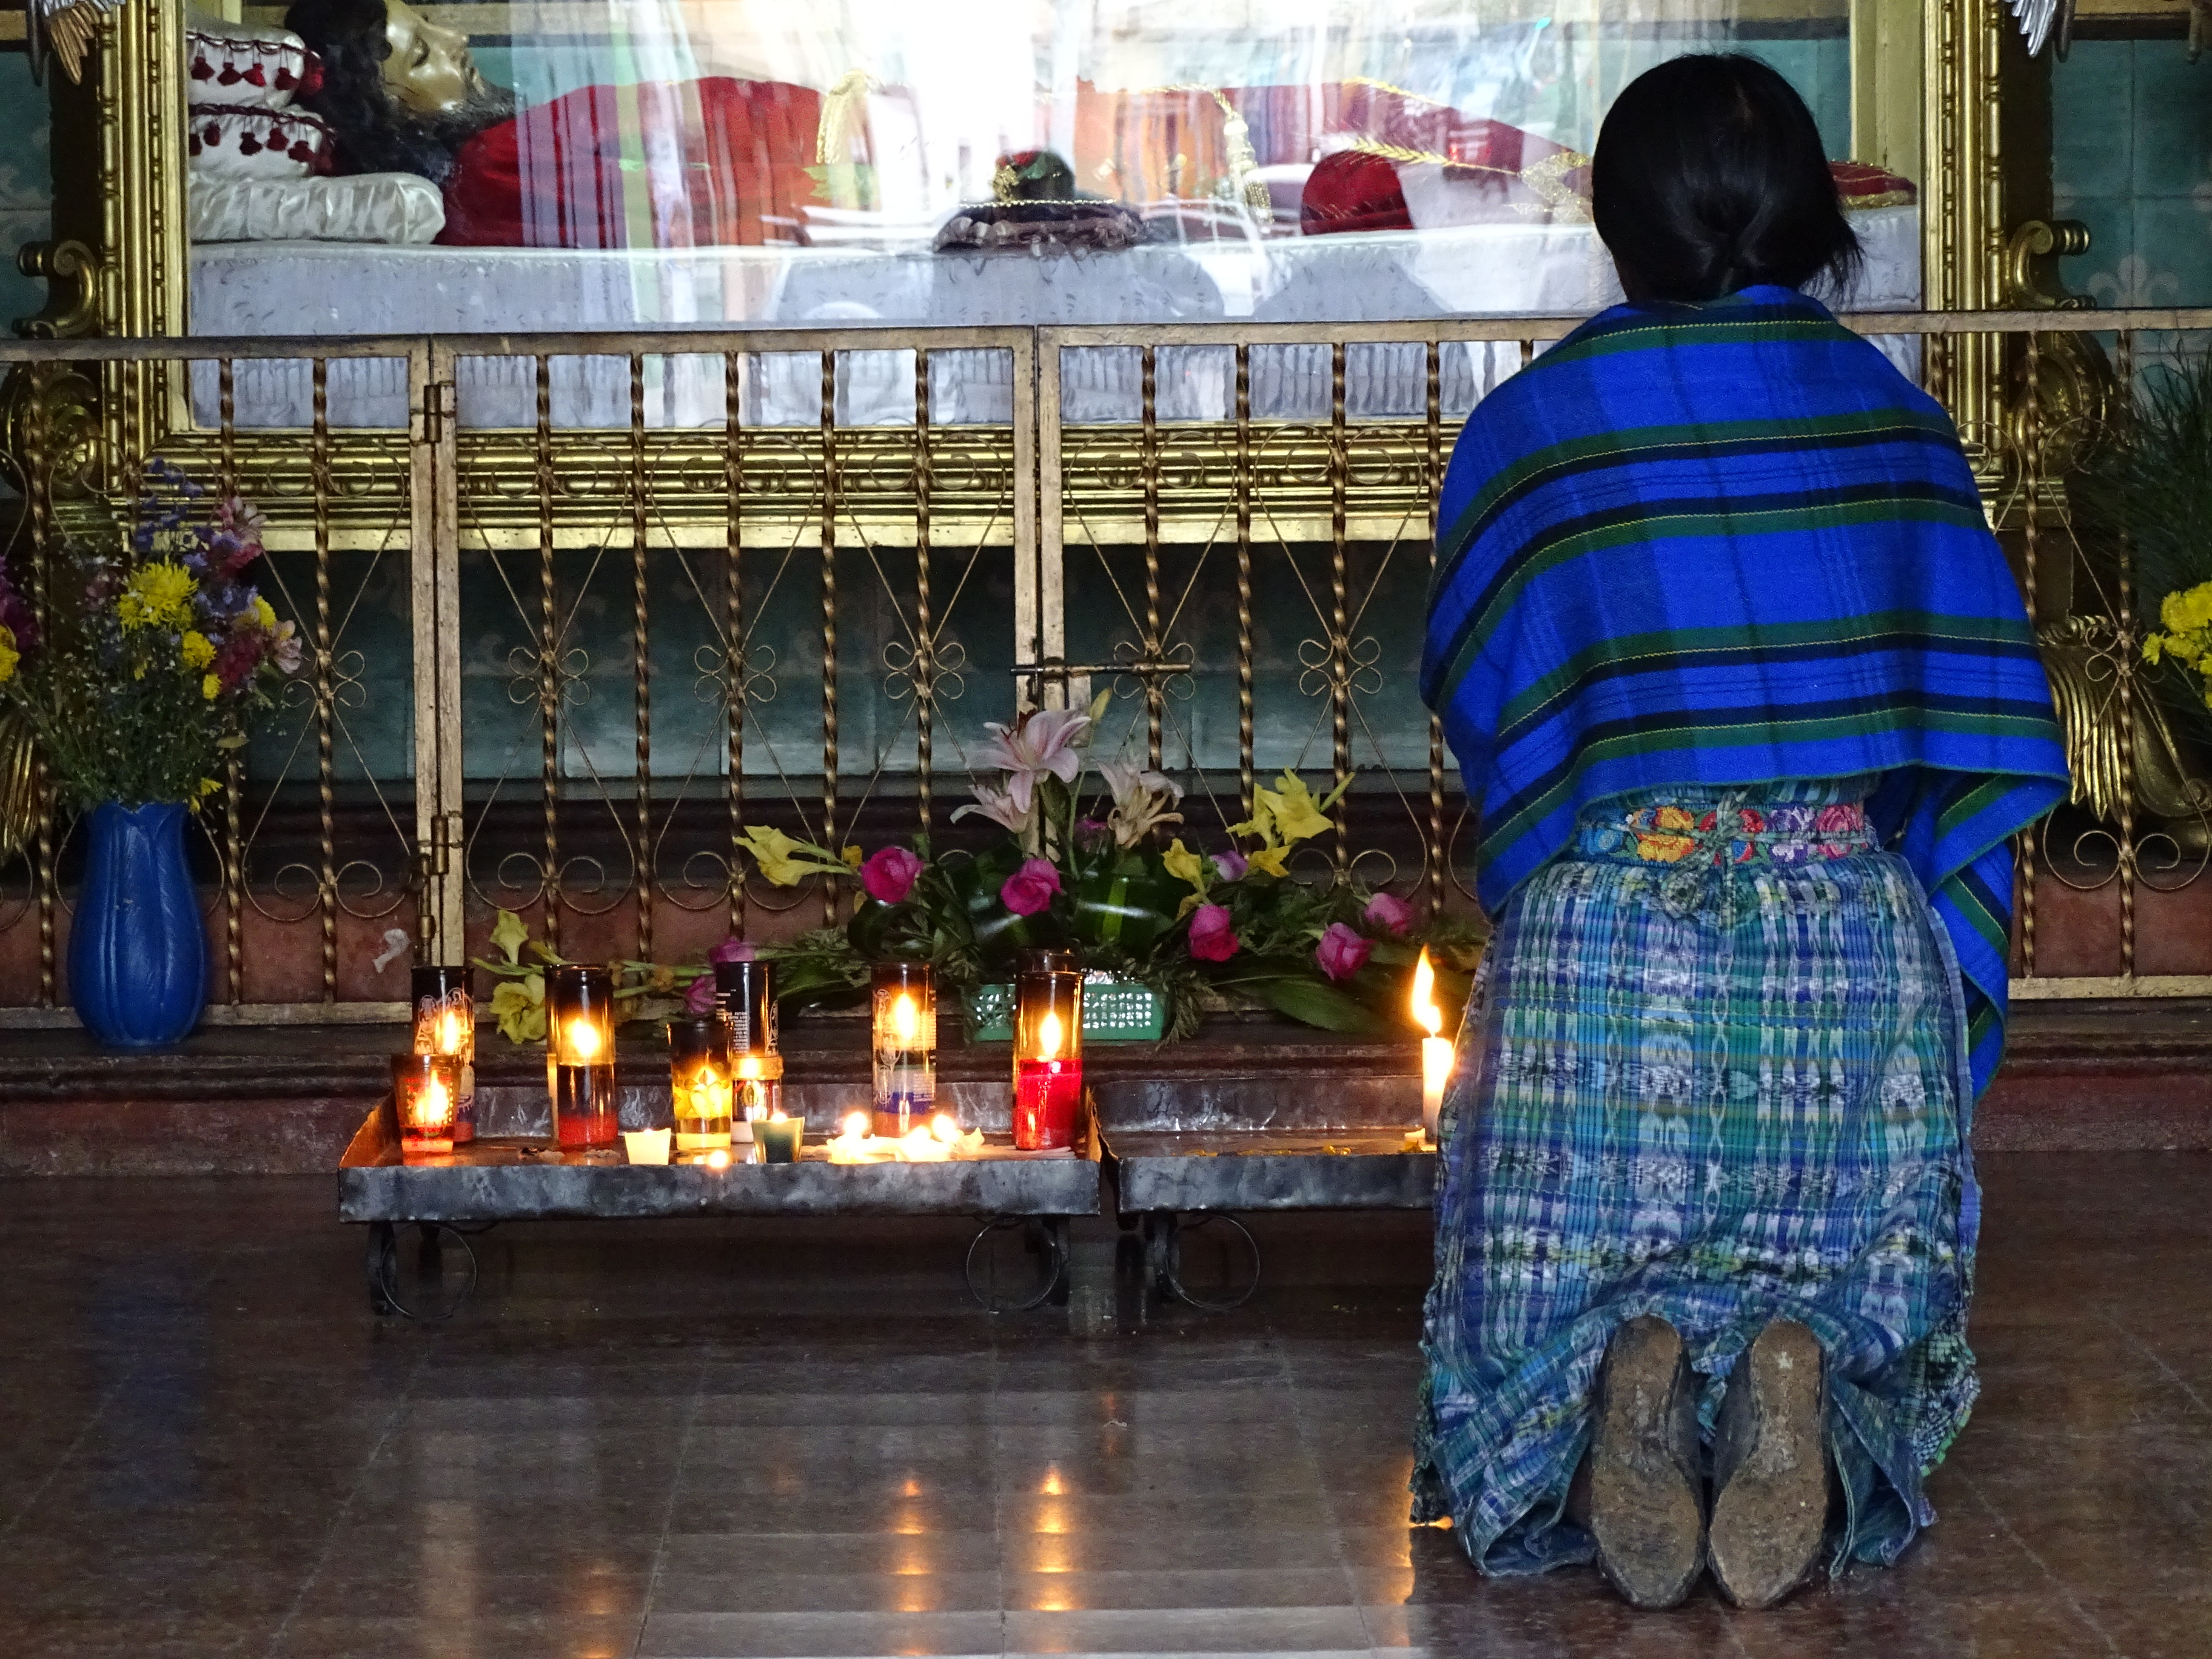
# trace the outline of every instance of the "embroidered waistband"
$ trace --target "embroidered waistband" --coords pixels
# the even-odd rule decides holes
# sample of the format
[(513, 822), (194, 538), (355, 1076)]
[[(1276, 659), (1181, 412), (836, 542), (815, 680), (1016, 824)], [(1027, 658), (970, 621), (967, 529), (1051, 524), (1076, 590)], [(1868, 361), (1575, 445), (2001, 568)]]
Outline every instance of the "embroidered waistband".
[(1624, 803), (1586, 813), (1579, 827), (1572, 856), (1586, 859), (1652, 864), (1729, 866), (1759, 863), (1796, 865), (1843, 858), (1875, 849), (1876, 842), (1868, 823), (1863, 802), (1821, 804), (1728, 805), (1717, 807)]

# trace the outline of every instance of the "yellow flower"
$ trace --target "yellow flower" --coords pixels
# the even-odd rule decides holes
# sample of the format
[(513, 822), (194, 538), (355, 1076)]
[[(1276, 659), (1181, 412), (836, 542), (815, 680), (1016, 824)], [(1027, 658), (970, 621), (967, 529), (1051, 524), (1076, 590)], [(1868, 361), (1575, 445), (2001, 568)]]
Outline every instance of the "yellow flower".
[(253, 602), (253, 610), (263, 628), (273, 631), (276, 625), (277, 618), (273, 608), (265, 599), (257, 596)]
[(795, 840), (771, 826), (748, 826), (742, 838), (759, 865), (761, 872), (772, 884), (781, 886), (796, 885), (811, 873), (849, 874), (845, 860), (821, 848)]
[(547, 1024), (543, 975), (532, 974), (518, 980), (505, 979), (495, 988), (490, 1005), (501, 1032), (510, 1042), (521, 1043), (540, 1041), (545, 1036)]
[(13, 678), (20, 662), (20, 654), (13, 631), (3, 625), (0, 625), (0, 684)]
[(212, 702), (219, 696), (222, 689), (221, 679), (216, 674), (210, 672), (204, 677), (201, 688), (204, 699)]
[(131, 574), (116, 603), (118, 619), (126, 630), (153, 627), (181, 628), (191, 619), (191, 599), (198, 590), (197, 581), (186, 569), (173, 562), (163, 560), (144, 563)]
[(1207, 884), (1206, 878), (1208, 863), (1198, 854), (1185, 848), (1180, 838), (1176, 838), (1162, 857), (1163, 865), (1169, 874), (1203, 893)]
[(200, 781), (198, 790), (199, 796), (204, 798), (218, 791), (222, 787), (218, 780), (212, 777), (203, 777)]
[(184, 665), (189, 670), (206, 668), (214, 659), (216, 653), (213, 645), (201, 632), (193, 630), (184, 633), (180, 643), (180, 654)]
[(489, 938), (492, 945), (501, 951), (509, 963), (518, 963), (520, 948), (529, 941), (529, 929), (515, 912), (501, 908)]
[(1638, 832), (1636, 836), (1638, 856), (1642, 861), (1671, 863), (1681, 860), (1693, 850), (1696, 842), (1692, 836)]
[(849, 844), (842, 848), (841, 856), (843, 862), (850, 868), (856, 871), (861, 867), (865, 858), (862, 848), (857, 844)]
[[(1336, 827), (1316, 805), (1304, 781), (1288, 769), (1280, 776), (1281, 792), (1272, 806), (1275, 831), (1285, 844), (1316, 836)], [(1342, 792), (1341, 787), (1328, 799), (1331, 805)]]
[(1285, 845), (1255, 850), (1246, 855), (1249, 869), (1261, 871), (1278, 878), (1285, 878), (1286, 860), (1292, 849)]
[(1678, 832), (1692, 830), (1696, 826), (1693, 816), (1686, 809), (1677, 806), (1669, 805), (1658, 808), (1654, 816), (1654, 827), (1660, 831)]

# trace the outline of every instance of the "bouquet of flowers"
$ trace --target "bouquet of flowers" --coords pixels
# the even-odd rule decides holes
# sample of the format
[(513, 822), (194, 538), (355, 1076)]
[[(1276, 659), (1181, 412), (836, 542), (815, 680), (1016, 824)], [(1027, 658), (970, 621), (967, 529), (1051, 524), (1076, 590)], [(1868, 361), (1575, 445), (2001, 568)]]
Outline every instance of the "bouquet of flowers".
[(68, 536), (52, 557), (44, 628), (29, 602), (0, 572), (0, 696), (27, 720), (62, 801), (72, 805), (196, 801), (220, 787), (216, 773), (224, 757), (246, 743), (252, 725), (275, 706), (276, 687), (301, 667), (301, 645), (290, 622), (281, 621), (246, 576), (262, 554), (260, 515), (239, 498), (219, 501), (156, 459), (129, 532)]
[(866, 895), (846, 929), (814, 933), (776, 954), (788, 963), (787, 983), (822, 995), (860, 984), (870, 962), (897, 958), (928, 960), (950, 985), (964, 990), (1009, 974), (1014, 952), (1024, 946), (1078, 946), (1088, 966), (1148, 987), (1164, 1000), (1171, 1037), (1193, 1034), (1208, 993), (1339, 1031), (1379, 1032), (1404, 1024), (1407, 976), (1424, 943), (1462, 994), (1480, 939), (1467, 924), (1438, 919), (1423, 928), (1403, 900), (1340, 881), (1313, 885), (1291, 878), (1287, 864), (1300, 843), (1328, 831), (1348, 780), (1320, 800), (1293, 771), (1255, 791), (1252, 817), (1229, 829), (1229, 844), (1206, 854), (1160, 835), (1182, 823), (1181, 787), (1162, 774), (1120, 761), (1091, 762), (1087, 745), (1106, 693), (1088, 710), (1034, 710), (1012, 726), (988, 724), (985, 757), (994, 774), (953, 817), (982, 816), (1006, 831), (1005, 841), (980, 853), (933, 855), (927, 842), (833, 851), (758, 825), (744, 836), (765, 878), (787, 886), (810, 878), (857, 881)]

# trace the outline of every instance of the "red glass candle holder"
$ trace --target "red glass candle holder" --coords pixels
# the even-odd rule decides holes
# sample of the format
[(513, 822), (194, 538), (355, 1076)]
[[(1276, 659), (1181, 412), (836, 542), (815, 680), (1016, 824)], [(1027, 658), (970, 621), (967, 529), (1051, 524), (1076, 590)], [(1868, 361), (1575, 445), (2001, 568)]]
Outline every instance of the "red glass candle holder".
[(391, 1057), (392, 1096), (403, 1159), (448, 1155), (455, 1149), (454, 1127), (459, 1102), (459, 1065), (451, 1055), (410, 1054)]
[(1046, 1150), (1072, 1146), (1082, 1097), (1081, 1029), (1081, 972), (1072, 966), (1056, 965), (1044, 971), (1023, 971), (1017, 975), (1014, 1021), (1012, 1128), (1015, 1146), (1023, 1150)]
[(465, 1145), (475, 1138), (475, 1019), (468, 968), (431, 964), (412, 969), (410, 991), (414, 1011), (414, 1052), (418, 1054), (438, 1054), (455, 1058), (459, 1068), (459, 1096), (452, 1138), (456, 1145)]
[(561, 963), (546, 969), (548, 1082), (557, 1144), (566, 1152), (613, 1147), (619, 1137), (615, 1060), (613, 975), (608, 968)]

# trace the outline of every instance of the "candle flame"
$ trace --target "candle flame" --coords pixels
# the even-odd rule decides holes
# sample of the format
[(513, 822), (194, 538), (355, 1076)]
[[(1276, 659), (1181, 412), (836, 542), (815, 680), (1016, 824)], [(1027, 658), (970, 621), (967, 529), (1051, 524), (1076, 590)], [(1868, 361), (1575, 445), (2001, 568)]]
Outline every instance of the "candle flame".
[(601, 1036), (597, 1024), (589, 1018), (580, 1017), (569, 1022), (565, 1033), (566, 1043), (572, 1063), (589, 1063), (598, 1057), (601, 1045)]
[(892, 1021), (895, 1033), (902, 1044), (910, 1044), (917, 1036), (919, 1026), (919, 1014), (911, 994), (902, 992), (896, 998), (892, 1009)]
[(1435, 975), (1427, 949), (1423, 947), (1413, 974), (1409, 1010), (1414, 1021), (1431, 1037), (1440, 1036), (1443, 1014), (1434, 998)]
[(441, 1015), (439, 1024), (437, 1040), (438, 1052), (447, 1054), (458, 1054), (463, 1047), (463, 1024), (458, 1010), (449, 1009)]
[(708, 1152), (705, 1160), (706, 1167), (716, 1170), (723, 1170), (730, 1167), (731, 1155), (727, 1150), (718, 1148)]
[(1040, 1052), (1037, 1058), (1048, 1060), (1057, 1057), (1063, 1036), (1062, 1024), (1055, 1011), (1048, 1011), (1039, 1024), (1037, 1037)]
[(778, 1108), (771, 1111), (769, 1115), (769, 1121), (786, 1121), (787, 1115), (781, 1109)]
[(452, 1097), (441, 1079), (434, 1075), (416, 1097), (416, 1115), (417, 1121), (422, 1125), (433, 1127), (445, 1125), (453, 1116)]
[[(847, 1114), (842, 1121), (842, 1133), (844, 1137), (856, 1141), (868, 1139), (872, 1133), (872, 1121), (870, 1112), (857, 1109)], [(779, 1112), (775, 1115), (780, 1118), (783, 1114)]]
[(930, 1133), (939, 1141), (950, 1144), (957, 1140), (961, 1133), (956, 1121), (948, 1113), (939, 1112), (933, 1119), (929, 1126)]
[(757, 1057), (748, 1055), (741, 1058), (738, 1062), (738, 1074), (740, 1079), (750, 1082), (761, 1080), (763, 1074), (762, 1061)]

